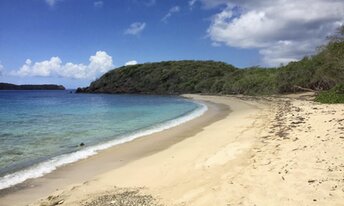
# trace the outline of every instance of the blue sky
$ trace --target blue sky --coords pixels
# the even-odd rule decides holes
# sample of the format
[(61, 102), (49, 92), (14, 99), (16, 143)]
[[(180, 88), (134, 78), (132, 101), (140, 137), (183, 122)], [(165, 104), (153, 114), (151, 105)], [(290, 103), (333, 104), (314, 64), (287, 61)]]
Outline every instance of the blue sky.
[[(323, 43), (326, 35), (343, 22), (343, 3), (335, 0), (336, 4), (323, 0), (314, 0), (313, 4), (323, 7), (320, 12), (318, 7), (311, 8), (318, 16), (311, 17), (312, 22), (303, 21), (302, 12), (307, 12), (308, 7), (303, 7), (307, 2), (301, 3), (291, 0), (292, 9), (301, 13), (294, 13), (297, 22), (301, 22), (296, 29), (297, 34), (285, 34), (285, 30), (293, 26), (294, 18), (284, 17), (280, 12), (273, 13), (265, 8), (262, 2), (270, 3), (277, 11), (283, 6), (282, 1), (263, 0), (258, 3), (253, 1), (207, 0), (178, 0), (174, 1), (160, 0), (0, 0), (0, 82), (9, 82), (21, 84), (28, 83), (51, 83), (62, 84), (69, 88), (88, 85), (93, 79), (112, 68), (122, 66), (129, 62), (136, 63), (153, 62), (167, 60), (181, 60), (186, 59), (223, 61), (239, 67), (244, 67), (256, 65), (276, 65), (297, 59), (312, 52), (314, 47)], [(282, 28), (271, 22), (272, 17), (283, 23)], [(310, 32), (314, 33), (314, 38), (301, 38)], [(322, 17), (321, 13), (332, 13)], [(321, 30), (325, 26), (327, 32)]]

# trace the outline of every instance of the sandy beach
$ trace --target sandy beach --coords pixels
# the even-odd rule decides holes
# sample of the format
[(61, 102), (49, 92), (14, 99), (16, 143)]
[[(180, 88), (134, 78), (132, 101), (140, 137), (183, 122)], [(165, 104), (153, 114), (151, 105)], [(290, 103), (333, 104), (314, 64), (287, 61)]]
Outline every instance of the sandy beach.
[(65, 166), (46, 176), (27, 182), (23, 186), (4, 193), (0, 196), (0, 206), (17, 205), (82, 205), (86, 206), (107, 205), (217, 205), (328, 205), (339, 206), (344, 204), (344, 105), (323, 105), (310, 101), (312, 94), (277, 97), (266, 97), (262, 98), (188, 95), (183, 96), (208, 103), (209, 110), (205, 115), (177, 127), (126, 143), (101, 152), (97, 155), (70, 165)]

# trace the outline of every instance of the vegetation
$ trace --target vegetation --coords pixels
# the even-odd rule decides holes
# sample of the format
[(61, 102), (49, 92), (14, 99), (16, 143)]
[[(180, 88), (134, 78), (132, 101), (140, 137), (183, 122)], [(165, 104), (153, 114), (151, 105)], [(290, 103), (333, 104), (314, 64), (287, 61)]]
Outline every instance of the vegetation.
[(216, 94), (235, 94), (262, 95), (288, 93), (303, 91), (325, 91), (329, 90), (329, 93), (323, 92), (320, 95), (327, 95), (334, 94), (332, 88), (344, 82), (344, 27), (339, 29), (337, 34), (332, 37), (327, 45), (319, 49), (317, 54), (278, 68), (263, 68), (255, 67), (243, 69), (239, 69), (231, 65), (222, 62), (206, 61), (171, 61), (155, 63), (149, 63), (123, 67), (110, 71), (97, 80), (91, 83), (90, 87), (80, 88), (76, 92), (115, 93), (132, 93), (155, 94), (170, 94), (193, 93)]
[(279, 73), (277, 77), (278, 86), (278, 93), (292, 92), (297, 92), (299, 87), (308, 88), (317, 91), (328, 90), (332, 88), (336, 85), (344, 82), (344, 27), (339, 29), (337, 34), (331, 37), (329, 43), (325, 47), (320, 48), (318, 54), (310, 57), (306, 57), (301, 60), (297, 62), (290, 62), (287, 66), (280, 68)]
[(113, 93), (133, 93), (156, 94), (170, 94), (193, 93), (218, 94), (271, 94), (275, 92), (276, 88), (276, 70), (259, 68), (239, 69), (231, 65), (226, 64), (222, 62), (206, 61), (167, 61), (169, 62), (151, 63), (122, 67), (111, 71), (105, 74), (99, 79), (91, 83), (90, 87), (82, 89), (78, 89), (78, 92)]
[(326, 91), (323, 91), (318, 94), (315, 100), (315, 101), (323, 103), (344, 103), (344, 84), (340, 84), (330, 90)]
[(0, 90), (65, 90), (65, 88), (61, 85), (54, 85), (50, 84), (40, 85), (18, 85), (6, 83), (0, 83)]

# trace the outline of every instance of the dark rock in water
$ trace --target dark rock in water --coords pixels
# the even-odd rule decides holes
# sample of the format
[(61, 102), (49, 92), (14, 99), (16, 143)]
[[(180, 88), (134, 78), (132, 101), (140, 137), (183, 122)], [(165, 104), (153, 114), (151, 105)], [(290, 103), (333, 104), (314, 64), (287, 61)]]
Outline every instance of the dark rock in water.
[(76, 88), (78, 89), (74, 92), (77, 93), (86, 93), (86, 89), (84, 88)]
[(82, 144), (81, 142), (79, 146), (82, 147), (86, 145), (82, 142)]

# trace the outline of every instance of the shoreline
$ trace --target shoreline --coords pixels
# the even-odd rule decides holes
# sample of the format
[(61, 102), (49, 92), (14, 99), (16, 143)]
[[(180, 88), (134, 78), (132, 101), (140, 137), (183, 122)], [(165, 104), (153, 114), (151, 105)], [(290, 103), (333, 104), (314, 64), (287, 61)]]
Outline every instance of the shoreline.
[[(115, 145), (103, 150), (98, 151), (97, 154), (88, 157), (62, 166), (49, 173), (37, 178), (27, 180), (23, 182), (0, 191), (0, 202), (6, 205), (25, 205), (58, 190), (71, 184), (76, 184), (93, 178), (109, 170), (115, 169), (128, 163), (152, 154), (164, 149), (182, 140), (188, 136), (198, 132), (200, 128), (222, 118), (229, 113), (228, 107), (222, 105), (209, 102), (199, 101), (194, 102), (204, 104), (208, 107), (202, 115), (167, 129), (150, 134), (141, 136), (130, 141)], [(81, 171), (87, 171), (81, 178), (80, 175)], [(148, 148), (139, 148), (144, 146)], [(131, 150), (137, 150), (134, 152)]]
[[(262, 205), (266, 206), (283, 205), (325, 205), (336, 206), (343, 205), (344, 199), (344, 159), (339, 152), (344, 150), (344, 105), (327, 105), (310, 101), (310, 95), (305, 93), (273, 97), (219, 96), (193, 95), (182, 96), (202, 101), (208, 101), (223, 107), (227, 113), (219, 111), (222, 116), (215, 120), (193, 125), (183, 124), (185, 131), (176, 128), (176, 133), (164, 133), (153, 139), (150, 145), (147, 137), (138, 139), (136, 147), (131, 147), (128, 143), (118, 148), (118, 154), (114, 155), (115, 148), (103, 155), (111, 159), (131, 152), (146, 151), (145, 155), (133, 159), (115, 168), (108, 167), (99, 161), (100, 156), (94, 156), (94, 163), (106, 170), (96, 175), (66, 186), (48, 194), (40, 194), (40, 198), (32, 198), (32, 195), (38, 195), (32, 189), (10, 198), (0, 198), (2, 205), (22, 205), (26, 196), (30, 206), (50, 206), (55, 205), (78, 206), (128, 205), (200, 206), (219, 205)], [(86, 164), (86, 160), (84, 165), (76, 164), (79, 177), (88, 171), (95, 164)], [(167, 147), (156, 141), (158, 137), (165, 139)], [(43, 181), (47, 187), (49, 180)], [(120, 159), (115, 163), (121, 163)]]
[(158, 123), (152, 126), (137, 130), (133, 132), (122, 135), (117, 137), (112, 140), (85, 147), (77, 151), (72, 152), (55, 156), (37, 163), (33, 164), (4, 176), (0, 180), (0, 195), (7, 190), (11, 190), (11, 188), (28, 180), (38, 178), (48, 174), (54, 171), (58, 168), (87, 158), (97, 154), (101, 151), (117, 145), (123, 144), (145, 136), (166, 130), (177, 126), (192, 120), (203, 115), (208, 109), (205, 103), (194, 101), (189, 101), (194, 103), (197, 107), (193, 110), (185, 113), (180, 116), (168, 120), (163, 122)]

